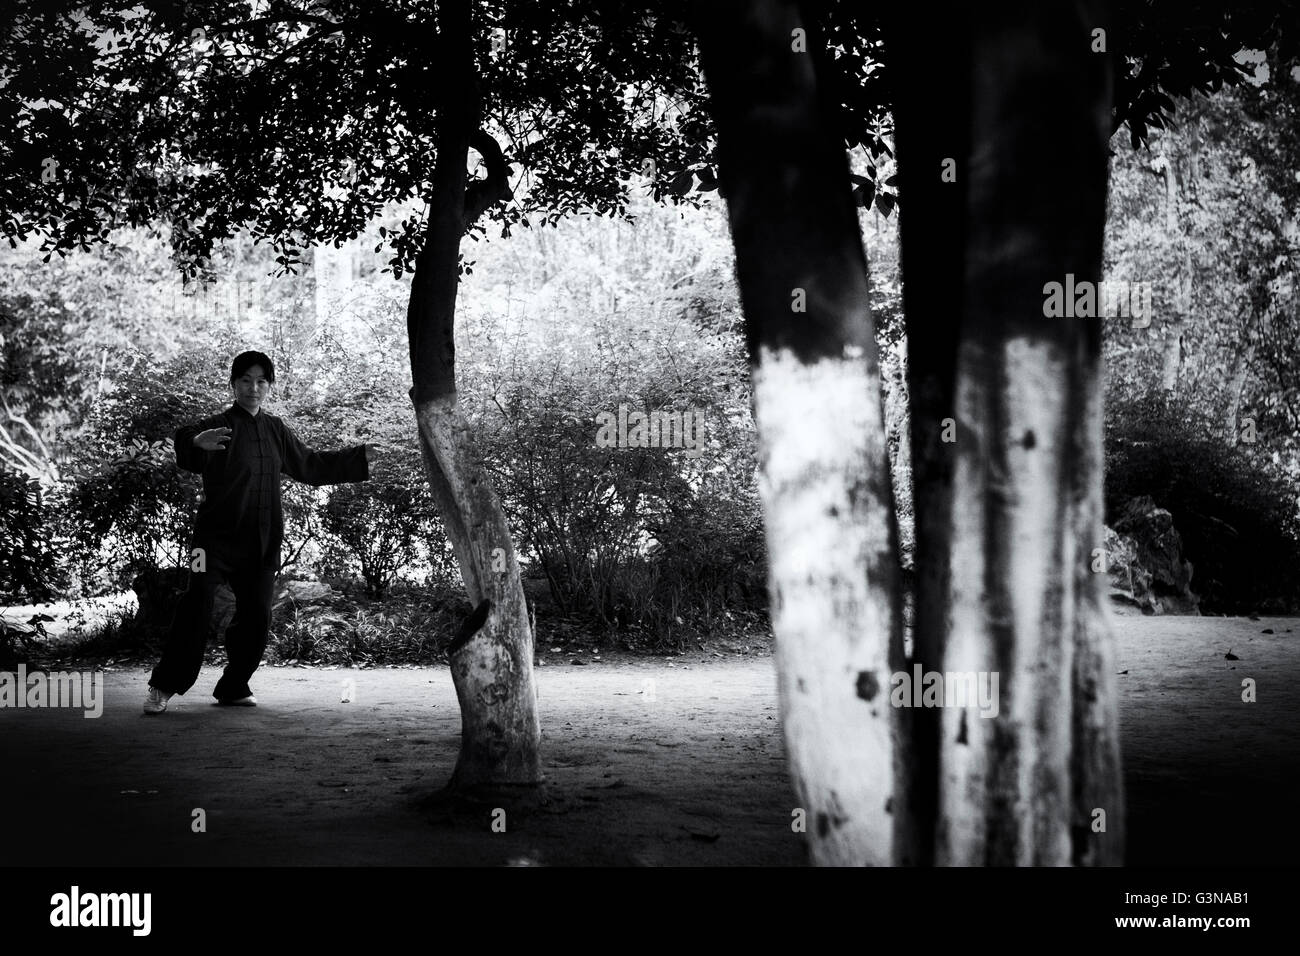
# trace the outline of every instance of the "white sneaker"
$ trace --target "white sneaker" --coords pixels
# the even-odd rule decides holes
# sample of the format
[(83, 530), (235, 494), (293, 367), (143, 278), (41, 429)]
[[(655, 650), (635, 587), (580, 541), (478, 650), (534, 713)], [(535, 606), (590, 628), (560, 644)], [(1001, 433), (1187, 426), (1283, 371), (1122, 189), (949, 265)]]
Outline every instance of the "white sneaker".
[(169, 700), (174, 694), (164, 692), (150, 684), (147, 697), (143, 706), (143, 712), (147, 715), (154, 715), (163, 713), (166, 709)]

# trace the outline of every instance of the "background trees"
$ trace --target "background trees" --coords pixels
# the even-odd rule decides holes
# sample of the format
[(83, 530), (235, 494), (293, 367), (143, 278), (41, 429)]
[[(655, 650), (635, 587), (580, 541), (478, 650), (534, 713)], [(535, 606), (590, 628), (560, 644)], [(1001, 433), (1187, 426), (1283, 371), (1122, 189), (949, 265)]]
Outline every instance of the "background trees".
[[(454, 320), (461, 237), (512, 190), (503, 145), (531, 172), (530, 198), (495, 214), (507, 229), (537, 207), (556, 218), (579, 208), (621, 209), (630, 170), (681, 169), (692, 122), (688, 101), (699, 94), (684, 32), (663, 18), (633, 13), (598, 30), (584, 7), (513, 5), (502, 13), (465, 2), (409, 8), (404, 5), (268, 3), (258, 8), (216, 0), (210, 3), (158, 3), (120, 12), (111, 5), (41, 4), (16, 10), (5, 65), (4, 110), (25, 136), (5, 160), (3, 234), (17, 240), (34, 234), (59, 253), (105, 239), (114, 226), (166, 220), (178, 265), (192, 277), (200, 274), (218, 242), (242, 232), (270, 243), (284, 271), (297, 269), (303, 247), (355, 238), (388, 202), (427, 202), (385, 237), (394, 274), (413, 273), (407, 323), (416, 416), (430, 484), (473, 604), (491, 603), (485, 631), (456, 661), (457, 693), (467, 705), (457, 784), (536, 782), (538, 728), (531, 679), (531, 643), (513, 543), (456, 400)], [(484, 160), (488, 176), (469, 184), (466, 165), (471, 144)]]
[(1236, 613), (1250, 607), (1277, 606), (1294, 587), (1288, 569), (1295, 566), (1297, 396), (1289, 382), (1298, 340), (1295, 276), (1299, 259), (1295, 178), (1288, 164), (1295, 151), (1293, 120), (1297, 87), (1293, 62), (1277, 46), (1236, 56), (1247, 76), (1238, 85), (1186, 98), (1168, 128), (1150, 130), (1148, 149), (1116, 151), (1112, 159), (1106, 274), (1151, 282), (1155, 314), (1144, 328), (1121, 319), (1105, 322), (1108, 425), (1107, 512), (1116, 516), (1132, 496), (1148, 494), (1170, 511), (1194, 570), (1192, 586), (1206, 611)]

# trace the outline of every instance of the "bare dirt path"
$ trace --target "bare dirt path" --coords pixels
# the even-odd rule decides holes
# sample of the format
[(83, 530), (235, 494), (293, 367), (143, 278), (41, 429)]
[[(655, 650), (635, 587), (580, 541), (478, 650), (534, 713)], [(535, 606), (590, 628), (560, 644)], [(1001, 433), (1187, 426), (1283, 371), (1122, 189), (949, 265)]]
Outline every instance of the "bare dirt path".
[[(219, 672), (206, 667), (196, 687), (158, 719), (140, 716), (148, 671), (136, 668), (107, 673), (103, 716), (89, 720), (73, 709), (0, 709), (4, 865), (492, 865), (527, 862), (549, 865), (798, 865), (804, 861), (802, 838), (791, 831), (792, 794), (786, 772), (771, 657), (719, 658), (711, 654), (576, 664), (544, 651), (538, 674), (549, 804), (526, 813), (507, 810), (504, 833), (494, 831), (488, 810), (434, 823), (415, 803), (446, 780), (454, 764), (460, 727), (455, 695), (446, 668), (352, 670), (264, 667), (253, 680), (261, 705), (252, 709), (215, 707), (208, 696)], [(1119, 681), (1130, 814), (1129, 858), (1133, 864), (1292, 864), (1297, 846), (1294, 799), (1300, 764), (1300, 620), (1120, 617)], [(1256, 679), (1258, 702), (1241, 702), (1241, 678)], [(191, 830), (196, 808), (206, 815), (206, 833)]]

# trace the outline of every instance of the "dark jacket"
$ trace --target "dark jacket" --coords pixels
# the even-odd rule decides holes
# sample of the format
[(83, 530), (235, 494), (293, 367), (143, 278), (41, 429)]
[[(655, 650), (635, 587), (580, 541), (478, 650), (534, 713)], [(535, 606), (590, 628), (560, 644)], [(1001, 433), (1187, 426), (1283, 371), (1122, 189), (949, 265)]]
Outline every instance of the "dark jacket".
[[(282, 420), (261, 410), (255, 417), (235, 403), (224, 412), (177, 430), (174, 438), (177, 466), (202, 476), (203, 496), (197, 515), (193, 547), (204, 549), (206, 563), (232, 569), (256, 560), (264, 569), (279, 570), (284, 529), (280, 485), (281, 473), (315, 486), (367, 480), (370, 476), (363, 444), (332, 452), (317, 452), (305, 446)], [(225, 449), (213, 452), (198, 448), (191, 442), (198, 433), (223, 426), (232, 429)]]

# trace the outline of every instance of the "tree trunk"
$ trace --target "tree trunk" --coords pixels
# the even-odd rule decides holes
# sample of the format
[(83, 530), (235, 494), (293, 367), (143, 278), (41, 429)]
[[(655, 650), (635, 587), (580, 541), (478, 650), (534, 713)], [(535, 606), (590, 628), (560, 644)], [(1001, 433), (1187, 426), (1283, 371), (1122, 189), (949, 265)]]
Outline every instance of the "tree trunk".
[[(408, 327), (413, 383), (411, 393), (431, 492), (456, 555), (469, 598), (476, 608), (489, 601), (485, 625), (451, 653), (451, 669), (462, 716), (461, 750), (448, 790), (507, 784), (537, 784), (541, 778), (538, 753), (540, 732), (533, 675), (533, 642), (516, 557), (505, 516), (484, 470), (469, 427), (459, 407), (456, 394), (454, 329), (460, 243), (467, 225), (479, 211), (467, 197), (467, 161), (470, 144), (477, 134), (477, 108), (473, 91), (473, 59), (467, 0), (444, 0), (439, 9), (440, 48), (448, 52), (437, 119), (438, 153), (429, 199), (430, 213), (425, 244), (418, 257), (408, 307)], [(482, 199), (482, 188), (469, 194)]]
[(1225, 419), (1227, 441), (1233, 444), (1240, 442), (1239, 425), (1239, 412), (1246, 379), (1257, 348), (1256, 342), (1251, 341), (1244, 350), (1236, 351), (1228, 378), (1228, 397), (1229, 403)]
[(1045, 318), (1043, 285), (1071, 274), (1095, 282), (1100, 280), (1110, 108), (1108, 57), (1090, 50), (1093, 29), (1106, 27), (1105, 8), (1095, 2), (1066, 6), (1025, 3), (988, 4), (971, 18), (971, 129), (965, 268), (954, 407), (957, 435), (949, 527), (949, 575), (942, 670), (998, 675), (997, 715), (986, 717), (969, 708), (942, 708), (934, 862), (943, 865), (1052, 865), (1116, 863), (1122, 858), (1124, 831), (1111, 637), (1102, 599), (1103, 576), (1091, 573), (1091, 550), (1102, 545), (1100, 318)]
[(1190, 253), (1180, 229), (1177, 211), (1178, 188), (1173, 160), (1166, 154), (1161, 172), (1165, 188), (1165, 227), (1172, 240), (1179, 241), (1183, 248), (1181, 268), (1177, 278), (1178, 291), (1170, 299), (1174, 314), (1166, 326), (1161, 350), (1162, 387), (1167, 393), (1176, 390), (1183, 361), (1183, 335), (1186, 330), (1191, 306), (1190, 297), (1191, 268)]
[[(789, 0), (721, 0), (700, 5), (699, 44), (717, 126), (720, 186), (726, 198), (746, 323), (760, 455), (760, 484), (769, 554), (769, 585), (784, 730), (799, 809), (805, 811), (812, 859), (819, 864), (889, 864), (911, 862), (903, 740), (907, 711), (890, 706), (890, 675), (902, 667), (900, 577), (878, 363), (869, 306), (865, 258), (849, 188), (847, 157), (831, 120), (833, 106), (820, 100), (814, 61), (819, 44), (812, 25)], [(807, 52), (801, 52), (796, 30), (805, 30)]]
[[(949, 543), (956, 441), (962, 440), (953, 417), (957, 354), (962, 314), (967, 193), (969, 177), (969, 65), (968, 14), (963, 4), (948, 3), (934, 12), (945, 24), (944, 30), (916, 30), (910, 12), (900, 7), (891, 21), (889, 69), (897, 71), (894, 112), (900, 198), (899, 216), (910, 407), (910, 435), (914, 524), (911, 667), (919, 664), (925, 673), (942, 667), (944, 636), (948, 631)], [(917, 864), (933, 862), (934, 820), (938, 811), (939, 710), (915, 708), (910, 748), (912, 814), (917, 821)], [(936, 80), (943, 89), (942, 96), (934, 96)]]

